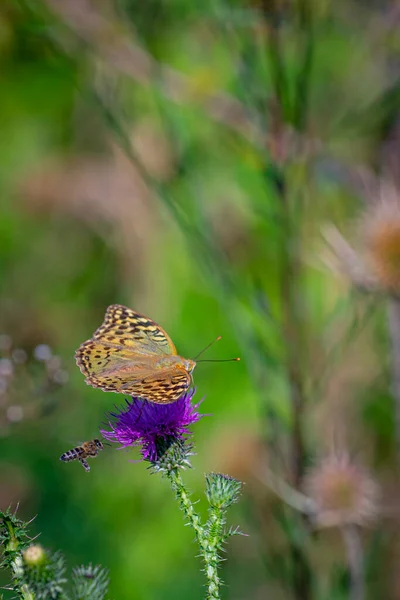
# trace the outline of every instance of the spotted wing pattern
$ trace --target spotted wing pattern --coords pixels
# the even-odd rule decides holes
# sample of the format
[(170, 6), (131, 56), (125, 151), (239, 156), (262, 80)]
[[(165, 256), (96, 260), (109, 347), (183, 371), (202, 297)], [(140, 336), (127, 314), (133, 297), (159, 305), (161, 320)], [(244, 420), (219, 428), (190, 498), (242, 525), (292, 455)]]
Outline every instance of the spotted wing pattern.
[(109, 306), (106, 312), (103, 324), (95, 331), (92, 339), (96, 340), (120, 347), (131, 348), (137, 354), (150, 355), (177, 354), (176, 349), (172, 341), (168, 335), (160, 326), (150, 319), (126, 307), (117, 304)]
[(174, 402), (190, 387), (192, 378), (183, 365), (177, 364), (160, 368), (158, 362), (161, 357), (176, 356), (177, 352), (172, 341), (163, 329), (151, 320), (121, 305), (112, 305), (107, 310), (103, 324), (96, 330), (92, 338), (81, 345), (75, 355), (77, 364), (86, 378), (86, 382), (93, 387), (108, 391), (127, 394), (157, 403), (167, 403)]
[(110, 371), (118, 370), (138, 361), (141, 355), (146, 357), (168, 355), (176, 355), (176, 349), (168, 335), (153, 321), (132, 310), (120, 305), (111, 305), (106, 312), (104, 322), (95, 332), (92, 338), (81, 345), (76, 352), (75, 357), (79, 368), (86, 377), (92, 378), (104, 373), (105, 370)]
[(135, 372), (133, 367), (127, 370), (120, 369), (108, 372), (100, 376), (88, 376), (85, 382), (94, 387), (97, 387), (105, 391), (121, 393), (133, 396), (140, 399), (144, 399), (161, 404), (174, 402), (190, 387), (192, 380), (191, 375), (182, 367), (176, 367), (153, 372), (150, 369), (146, 371), (142, 370)]

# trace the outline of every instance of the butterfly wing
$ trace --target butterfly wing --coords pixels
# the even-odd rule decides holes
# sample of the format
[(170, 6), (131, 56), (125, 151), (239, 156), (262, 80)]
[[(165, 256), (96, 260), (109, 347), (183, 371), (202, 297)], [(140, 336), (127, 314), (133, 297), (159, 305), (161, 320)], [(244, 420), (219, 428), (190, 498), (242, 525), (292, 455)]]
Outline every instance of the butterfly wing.
[(140, 399), (144, 399), (159, 404), (168, 404), (176, 401), (187, 391), (192, 382), (192, 378), (190, 374), (183, 366), (176, 366), (173, 368), (167, 369), (154, 373), (153, 372), (136, 380), (130, 380), (123, 383), (121, 387), (123, 392)]
[(79, 368), (86, 378), (86, 382), (95, 387), (101, 387), (93, 382), (98, 378), (100, 378), (108, 371), (118, 371), (118, 369), (124, 369), (129, 364), (134, 365), (138, 355), (131, 348), (91, 339), (83, 343), (78, 349), (75, 354), (76, 362)]
[(160, 326), (150, 319), (122, 305), (115, 304), (108, 307), (103, 323), (95, 332), (92, 339), (108, 343), (110, 345), (115, 345), (119, 347), (131, 348), (136, 354), (149, 355), (176, 355), (177, 351), (172, 341), (168, 335)]
[(174, 344), (165, 331), (152, 321), (136, 312), (121, 305), (112, 305), (107, 308), (103, 324), (94, 332), (92, 339), (85, 342), (79, 347), (75, 354), (77, 364), (83, 374), (87, 377), (96, 376), (100, 374), (106, 369), (112, 368), (117, 369), (119, 365), (123, 366), (127, 362), (134, 362), (141, 356), (177, 355)]
[(190, 387), (192, 380), (191, 375), (182, 367), (176, 366), (172, 368), (156, 371), (150, 368), (132, 368), (129, 364), (124, 367), (119, 366), (115, 369), (107, 369), (105, 373), (100, 376), (90, 376), (85, 379), (88, 384), (106, 391), (115, 392), (129, 395), (139, 399), (161, 404), (166, 404), (174, 402)]

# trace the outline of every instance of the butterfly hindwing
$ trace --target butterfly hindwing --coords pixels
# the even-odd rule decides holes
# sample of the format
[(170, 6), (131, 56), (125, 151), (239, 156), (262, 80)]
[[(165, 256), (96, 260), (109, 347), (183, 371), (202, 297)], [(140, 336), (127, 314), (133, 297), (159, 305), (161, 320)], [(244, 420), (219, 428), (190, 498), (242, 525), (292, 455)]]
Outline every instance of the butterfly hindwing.
[(155, 373), (150, 370), (139, 370), (135, 371), (128, 368), (111, 371), (103, 375), (97, 376), (88, 376), (85, 381), (90, 385), (101, 389), (105, 391), (115, 392), (129, 395), (139, 399), (145, 399), (151, 402), (166, 404), (173, 402), (179, 398), (190, 386), (192, 382), (191, 375), (183, 368), (165, 369)]
[(184, 394), (192, 384), (192, 377), (183, 367), (173, 369), (163, 370), (155, 374), (150, 374), (137, 381), (129, 381), (122, 385), (122, 391), (137, 398), (144, 399), (161, 404), (166, 404), (174, 402)]

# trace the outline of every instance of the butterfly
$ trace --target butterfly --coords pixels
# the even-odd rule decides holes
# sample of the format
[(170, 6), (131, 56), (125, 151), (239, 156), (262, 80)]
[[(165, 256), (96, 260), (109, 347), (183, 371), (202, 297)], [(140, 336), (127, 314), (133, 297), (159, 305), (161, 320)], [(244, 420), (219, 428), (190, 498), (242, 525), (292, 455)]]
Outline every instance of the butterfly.
[(107, 307), (103, 324), (94, 332), (93, 337), (82, 344), (75, 353), (76, 362), (88, 385), (102, 390), (131, 395), (137, 398), (160, 404), (172, 403), (180, 398), (192, 384), (192, 373), (196, 365), (196, 361), (179, 356), (173, 343), (169, 336), (157, 323), (135, 311), (118, 304)]

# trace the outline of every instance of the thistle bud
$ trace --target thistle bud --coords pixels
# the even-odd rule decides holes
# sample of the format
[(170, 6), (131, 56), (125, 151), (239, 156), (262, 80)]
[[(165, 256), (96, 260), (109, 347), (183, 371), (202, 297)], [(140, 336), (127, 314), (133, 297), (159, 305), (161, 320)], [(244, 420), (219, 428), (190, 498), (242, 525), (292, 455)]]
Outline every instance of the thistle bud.
[(231, 505), (238, 501), (243, 483), (229, 476), (217, 473), (210, 473), (206, 475), (206, 496), (211, 507), (215, 508), (226, 509)]
[(41, 545), (36, 544), (28, 547), (23, 553), (23, 557), (25, 564), (31, 567), (37, 567), (42, 565), (46, 560), (46, 554), (44, 550)]

